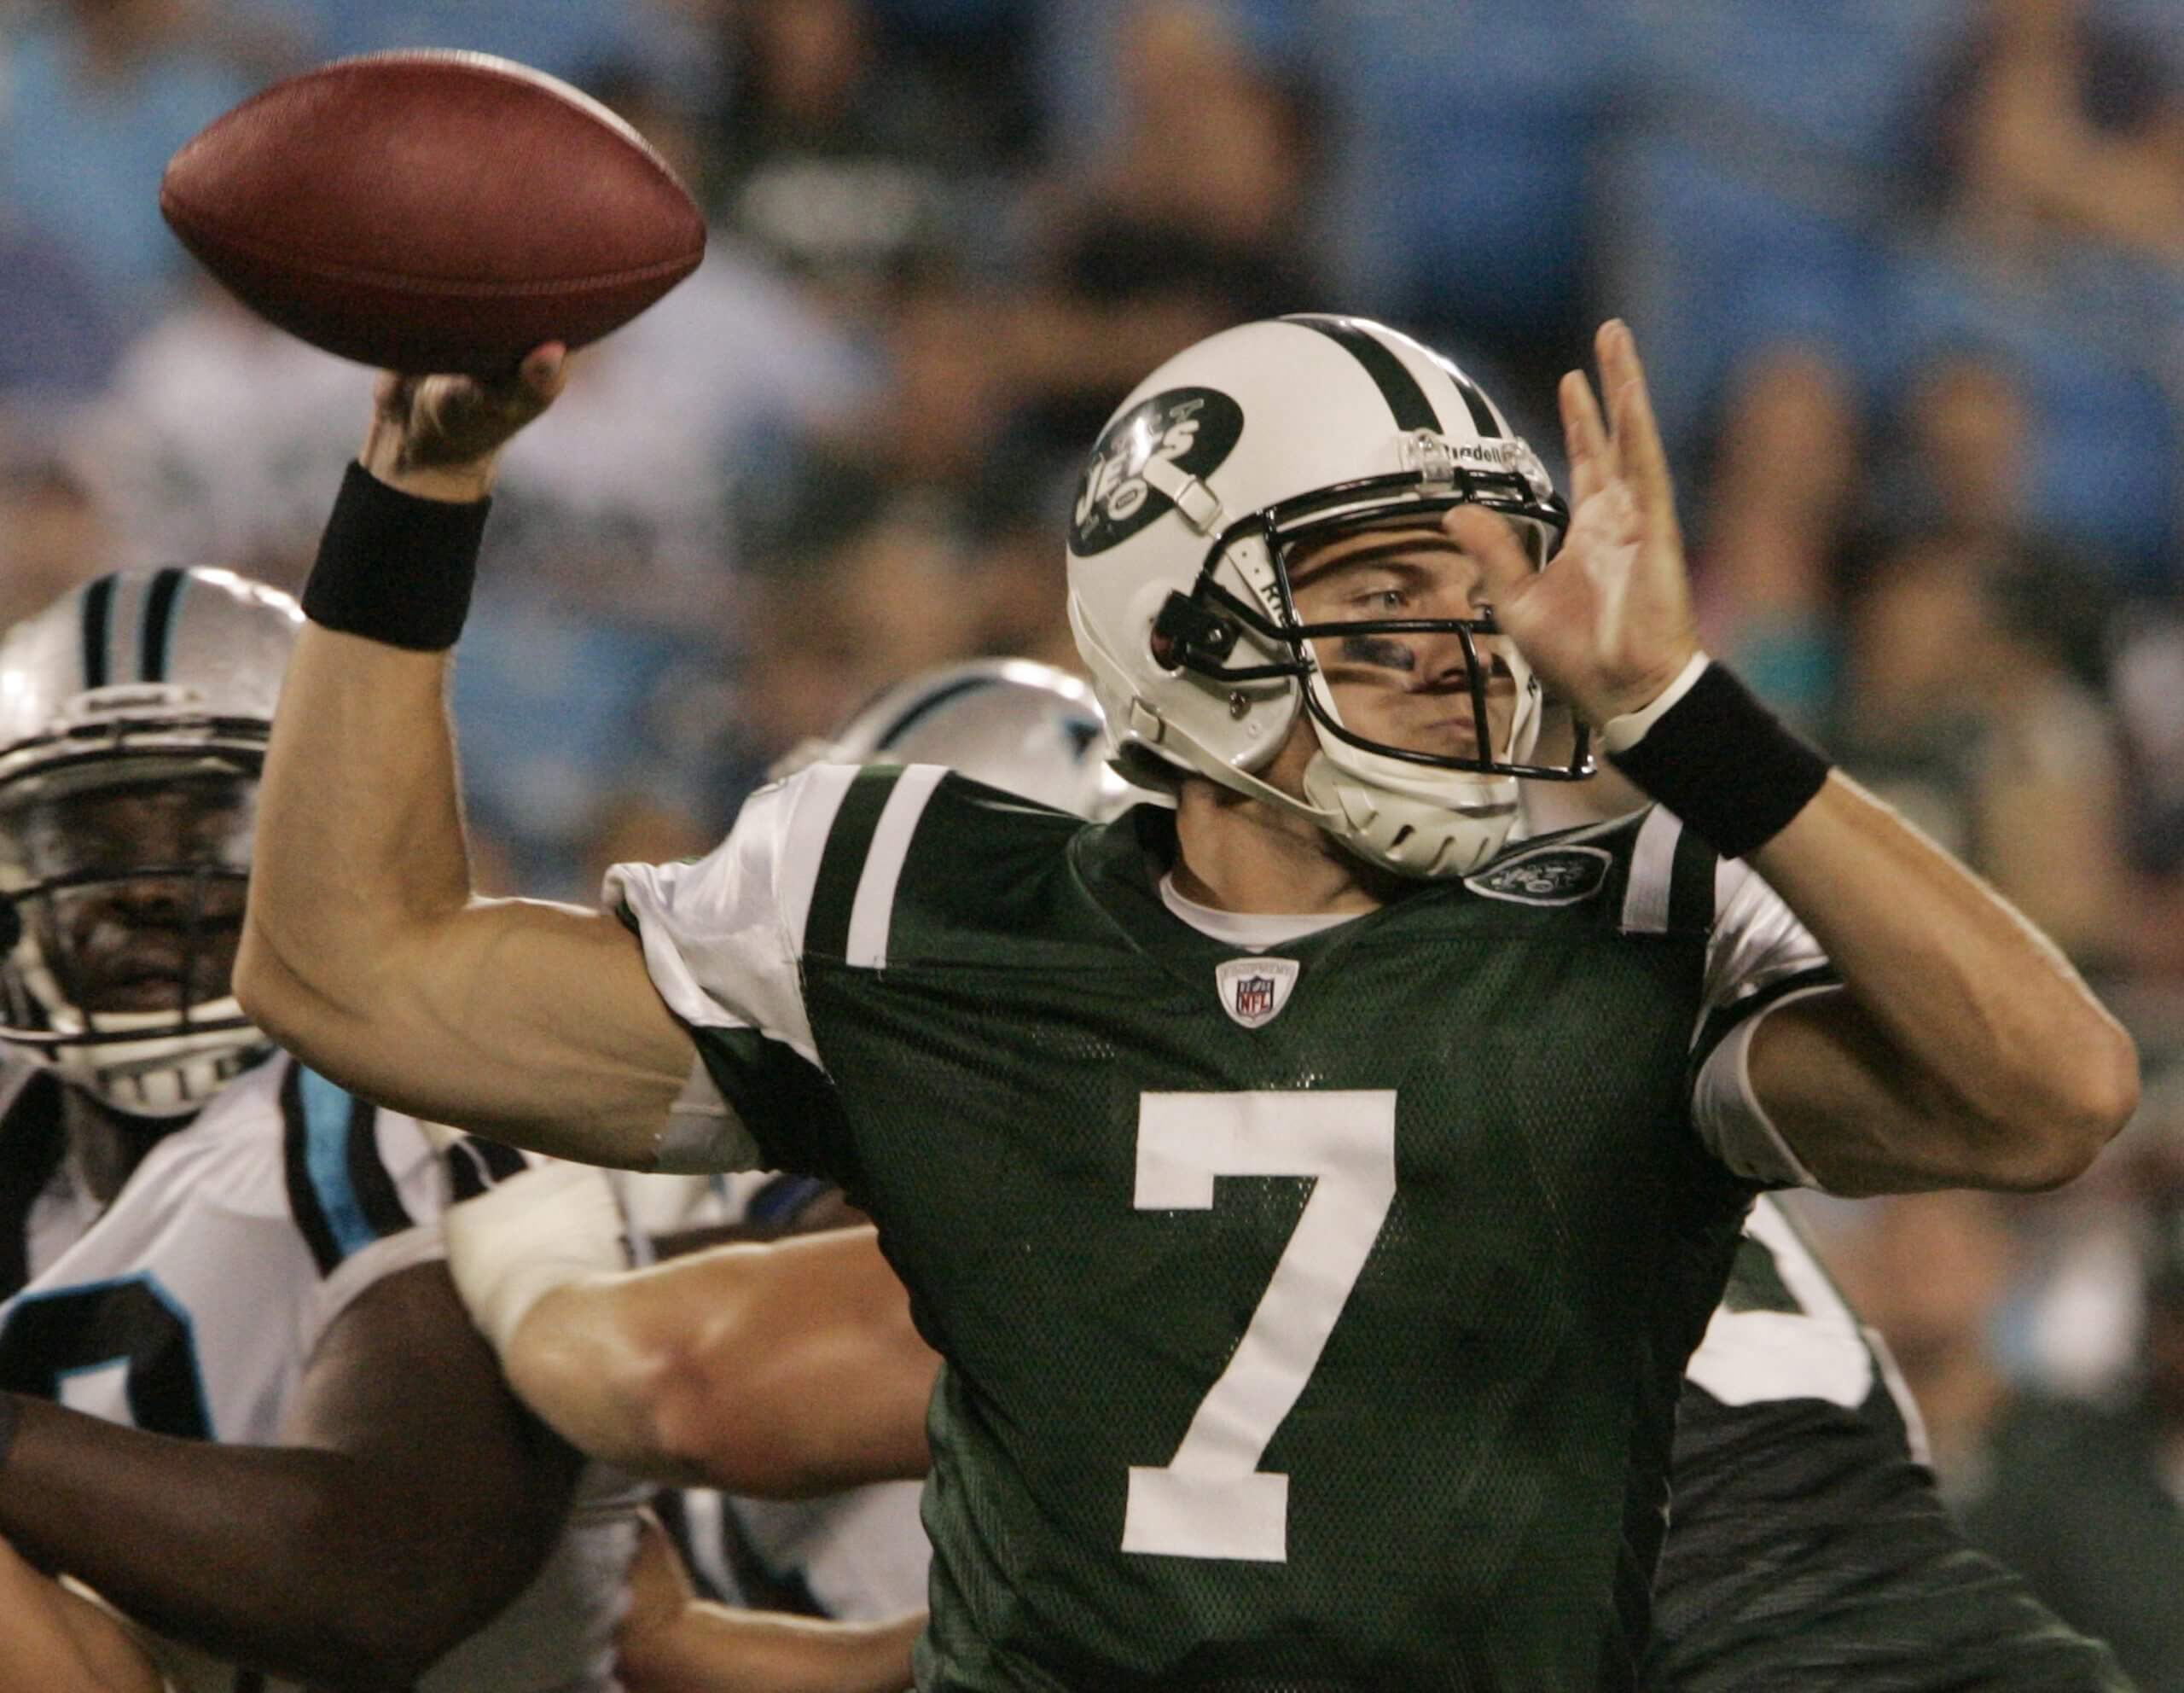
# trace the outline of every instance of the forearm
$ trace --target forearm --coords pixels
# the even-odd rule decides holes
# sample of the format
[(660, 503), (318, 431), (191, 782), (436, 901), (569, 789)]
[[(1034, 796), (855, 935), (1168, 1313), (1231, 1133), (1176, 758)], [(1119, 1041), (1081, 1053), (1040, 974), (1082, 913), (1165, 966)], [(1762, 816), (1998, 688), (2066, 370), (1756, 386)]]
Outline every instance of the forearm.
[[(1842, 975), (1860, 1019), (1813, 1025), (1770, 1018), (1753, 1041), (1753, 1079), (1786, 1136), (1827, 1184), (1862, 1191), (1895, 1174), (2007, 1187), (2050, 1186), (2081, 1170), (2131, 1113), (2138, 1091), (2135, 1047), (2058, 950), (1991, 889), (1839, 772), (1751, 862), (1821, 941)], [(1873, 1113), (1852, 1109), (1833, 1083), (1849, 1067), (1867, 1072), (1876, 1091)], [(1800, 1062), (1814, 1041), (1835, 1043), (1842, 1062)], [(1873, 1135), (1865, 1149), (1848, 1137)]]
[(441, 1511), (352, 1458), (318, 1450), (225, 1446), (148, 1434), (37, 1401), (24, 1401), (19, 1435), (0, 1468), (0, 1532), (33, 1559), (77, 1576), (148, 1626), (215, 1655), (297, 1680), (345, 1689), (401, 1688), (479, 1623), (476, 1585), (465, 1567), (495, 1556), (485, 1537), (455, 1533)]
[(650, 985), (635, 939), (609, 916), (536, 902), (473, 899), (459, 809), (454, 748), (444, 696), (449, 659), (307, 624), (292, 660), (265, 763), (247, 920), (234, 979), (238, 997), (267, 1033), (322, 1073), (354, 1091), (429, 1120), (454, 1122), (516, 1143), (592, 1161), (648, 1166), (693, 1062), (694, 1050)]
[(403, 965), (404, 941), (420, 928), (450, 921), (468, 904), (471, 884), (456, 795), (454, 748), (445, 701), (449, 655), (409, 651), (305, 623), (285, 680), (265, 764), (248, 921), (239, 975), (276, 976), (305, 1001), (298, 1015), (311, 1028), (368, 1026)]
[(923, 1418), (938, 1361), (915, 1332), (906, 1295), (880, 1254), (869, 1228), (764, 1244), (723, 1248), (649, 1270), (569, 1282), (531, 1304), (502, 1351), (509, 1383), (546, 1422), (581, 1449), (646, 1475), (765, 1497), (804, 1497), (867, 1482), (922, 1475), (928, 1462)]
[(639, 1641), (624, 1643), (619, 1669), (629, 1693), (894, 1693), (913, 1686), (909, 1658), (924, 1620), (915, 1615), (884, 1624), (856, 1625), (741, 1610), (693, 1600), (675, 1623)]
[(595, 1277), (555, 1289), (538, 1300), (519, 1324), (502, 1359), (510, 1386), (537, 1417), (577, 1449), (637, 1476), (673, 1486), (706, 1485), (712, 1480), (701, 1454), (672, 1447), (665, 1437), (662, 1415), (674, 1398), (693, 1390), (685, 1379), (685, 1341), (678, 1328), (661, 1322), (653, 1302), (629, 1290), (633, 1276)]

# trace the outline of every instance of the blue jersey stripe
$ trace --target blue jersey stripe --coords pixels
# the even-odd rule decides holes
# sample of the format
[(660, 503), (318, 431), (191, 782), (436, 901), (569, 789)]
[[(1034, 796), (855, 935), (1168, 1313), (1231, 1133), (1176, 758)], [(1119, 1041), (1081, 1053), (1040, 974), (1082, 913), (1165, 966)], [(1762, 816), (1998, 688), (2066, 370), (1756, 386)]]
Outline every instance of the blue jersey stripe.
[(343, 1260), (381, 1237), (369, 1217), (351, 1172), (349, 1153), (352, 1101), (348, 1092), (311, 1071), (299, 1067), (299, 1091), (305, 1121), (305, 1163), (318, 1207)]

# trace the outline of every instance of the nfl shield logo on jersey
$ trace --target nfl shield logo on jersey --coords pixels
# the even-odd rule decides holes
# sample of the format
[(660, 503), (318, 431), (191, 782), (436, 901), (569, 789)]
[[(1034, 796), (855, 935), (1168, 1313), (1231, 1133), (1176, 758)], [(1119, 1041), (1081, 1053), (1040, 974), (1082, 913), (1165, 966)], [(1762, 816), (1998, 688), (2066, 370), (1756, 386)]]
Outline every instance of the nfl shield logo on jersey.
[(1294, 960), (1253, 957), (1232, 960), (1217, 967), (1217, 986), (1223, 1009), (1235, 1022), (1249, 1029), (1264, 1025), (1280, 1013), (1298, 979), (1300, 965)]

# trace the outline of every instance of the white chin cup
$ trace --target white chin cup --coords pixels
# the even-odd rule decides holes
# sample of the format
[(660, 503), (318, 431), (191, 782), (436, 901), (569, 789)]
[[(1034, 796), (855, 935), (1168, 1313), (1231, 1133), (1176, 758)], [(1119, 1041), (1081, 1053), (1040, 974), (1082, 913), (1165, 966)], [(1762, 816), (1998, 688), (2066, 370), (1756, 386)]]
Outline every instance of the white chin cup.
[[(1302, 783), (1306, 799), (1321, 814), (1321, 825), (1360, 858), (1397, 873), (1423, 879), (1468, 876), (1500, 852), (1518, 818), (1520, 790), (1515, 777), (1455, 771), (1367, 751), (1344, 740), (1315, 716), (1311, 724), (1321, 749), (1306, 766)], [(1495, 756), (1512, 762), (1529, 757), (1538, 734), (1542, 707), (1536, 681), (1519, 655), (1508, 648), (1504, 655), (1516, 681), (1517, 705), (1506, 748)], [(1306, 684), (1318, 705), (1338, 724), (1342, 717), (1323, 672), (1314, 672)]]
[[(220, 1087), (248, 1066), (270, 1044), (260, 1032), (248, 1026), (182, 1035), (173, 1034), (171, 1013), (103, 1014), (98, 1021), (102, 1031), (125, 1034), (132, 1026), (155, 1027), (166, 1032), (146, 1038), (20, 1050), (62, 1080), (125, 1114), (161, 1119), (187, 1116), (200, 1109)], [(193, 1007), (194, 1013), (208, 1021), (241, 1016), (241, 1006), (231, 998)], [(55, 1033), (77, 1033), (55, 1016)]]
[(1477, 870), (1499, 852), (1516, 819), (1519, 791), (1515, 779), (1438, 770), (1361, 751), (1337, 741), (1342, 757), (1323, 749), (1308, 763), (1302, 780), (1306, 798), (1320, 812), (1322, 826), (1350, 851), (1377, 866), (1420, 879), (1461, 876)]

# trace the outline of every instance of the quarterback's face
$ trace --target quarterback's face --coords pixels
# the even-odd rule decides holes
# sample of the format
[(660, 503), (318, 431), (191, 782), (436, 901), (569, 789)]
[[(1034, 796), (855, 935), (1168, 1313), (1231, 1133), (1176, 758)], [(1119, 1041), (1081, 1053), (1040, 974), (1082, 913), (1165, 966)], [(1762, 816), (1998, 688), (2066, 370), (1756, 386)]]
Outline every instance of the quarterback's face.
[(32, 881), (61, 883), (28, 912), (46, 959), (64, 992), (90, 1012), (169, 1011), (226, 994), (240, 937), (255, 794), (255, 782), (233, 774), (207, 773), (32, 800), (0, 820), (10, 839), (11, 854)]
[[(1369, 739), (1407, 750), (1449, 756), (1478, 757), (1481, 747), (1464, 641), (1450, 631), (1426, 633), (1372, 633), (1323, 637), (1309, 643), (1345, 726)], [(1298, 618), (1307, 625), (1476, 618), (1482, 614), (1478, 565), (1435, 525), (1421, 522), (1366, 528), (1298, 547), (1288, 565)], [(1472, 637), (1479, 664), (1486, 667), (1487, 746), (1505, 749), (1518, 701), (1502, 637)]]

